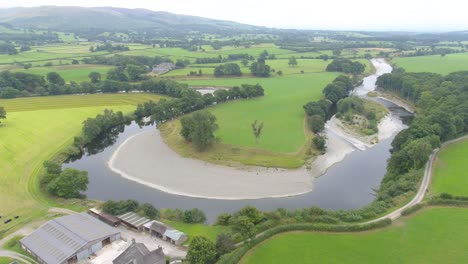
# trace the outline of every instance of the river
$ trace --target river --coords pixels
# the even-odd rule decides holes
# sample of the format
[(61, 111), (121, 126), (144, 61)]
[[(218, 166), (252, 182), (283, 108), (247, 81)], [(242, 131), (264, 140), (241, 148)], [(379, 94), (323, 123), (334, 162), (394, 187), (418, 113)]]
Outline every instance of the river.
[[(85, 193), (89, 199), (107, 200), (134, 199), (140, 202), (148, 202), (159, 208), (178, 208), (182, 209), (199, 208), (205, 212), (210, 223), (221, 213), (232, 213), (247, 205), (252, 205), (262, 210), (273, 210), (277, 208), (283, 208), (292, 209), (317, 206), (327, 209), (355, 209), (369, 204), (374, 198), (374, 189), (378, 188), (386, 170), (386, 162), (390, 155), (390, 144), (394, 136), (381, 141), (371, 148), (351, 152), (340, 161), (327, 170), (325, 174), (313, 180), (313, 190), (304, 194), (288, 197), (234, 200), (197, 198), (172, 194), (130, 180), (123, 177), (109, 168), (108, 163), (116, 150), (129, 138), (146, 131), (150, 132), (155, 130), (153, 126), (140, 127), (134, 123), (114, 130), (111, 135), (96, 142), (95, 146), (90, 148), (82, 157), (64, 164), (64, 168), (69, 167), (88, 171), (90, 183)], [(391, 71), (391, 67), (383, 60), (372, 60), (377, 69), (376, 74), (365, 78), (362, 86), (356, 88), (355, 94), (363, 95), (369, 91), (375, 89), (375, 80), (379, 75)], [(401, 115), (405, 116), (409, 115), (405, 110), (388, 101), (381, 101), (390, 109), (391, 113), (397, 117)], [(263, 184), (255, 188), (265, 188)]]

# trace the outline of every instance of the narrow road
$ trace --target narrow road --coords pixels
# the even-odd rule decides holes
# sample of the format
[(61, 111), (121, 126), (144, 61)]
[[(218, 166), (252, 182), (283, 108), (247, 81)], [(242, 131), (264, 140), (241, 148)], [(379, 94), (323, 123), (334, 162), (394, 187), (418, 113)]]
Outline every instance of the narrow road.
[(423, 199), (425, 195), (429, 188), (432, 176), (433, 170), (433, 164), (440, 150), (441, 149), (451, 144), (468, 139), (468, 134), (459, 138), (448, 141), (442, 144), (440, 148), (434, 150), (430, 157), (428, 162), (426, 164), (425, 170), (422, 182), (418, 191), (414, 198), (407, 204), (392, 212), (386, 215), (376, 219), (369, 221), (362, 223), (367, 224), (375, 222), (388, 218), (393, 221), (399, 218), (404, 210), (413, 206), (420, 203)]

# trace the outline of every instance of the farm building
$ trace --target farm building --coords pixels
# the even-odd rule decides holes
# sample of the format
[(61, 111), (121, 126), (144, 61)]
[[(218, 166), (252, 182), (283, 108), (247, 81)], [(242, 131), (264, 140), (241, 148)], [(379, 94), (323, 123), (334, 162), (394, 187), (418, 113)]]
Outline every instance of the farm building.
[(123, 252), (119, 256), (113, 260), (113, 264), (127, 264), (131, 263), (132, 264), (166, 264), (165, 256), (161, 247), (153, 251), (149, 251), (147, 247), (142, 243), (137, 243), (133, 240), (131, 245)]
[(152, 72), (158, 74), (162, 74), (168, 72), (177, 67), (172, 63), (162, 63), (153, 67)]
[(183, 232), (176, 230), (172, 229), (168, 229), (164, 234), (163, 238), (171, 243), (176, 245), (180, 245), (185, 242), (188, 238), (187, 237)]
[(100, 210), (96, 208), (92, 208), (88, 210), (88, 212), (89, 214), (108, 224), (112, 226), (116, 227), (120, 224), (120, 220), (116, 217), (112, 215), (104, 213)]
[(117, 217), (122, 223), (131, 228), (141, 231), (143, 231), (144, 225), (149, 222), (152, 221), (147, 218), (140, 216), (137, 214), (133, 212), (129, 212), (124, 214)]
[(154, 220), (150, 222), (149, 222), (144, 225), (143, 230), (153, 236), (160, 238), (169, 242), (176, 245), (180, 245), (186, 241), (188, 239), (186, 234), (180, 231), (174, 229), (161, 222)]
[(152, 221), (147, 223), (144, 227), (145, 232), (149, 233), (151, 235), (159, 238), (163, 238), (164, 234), (168, 228), (166, 225), (160, 222), (154, 220)]
[(41, 263), (53, 264), (74, 263), (84, 259), (100, 250), (104, 246), (111, 243), (116, 240), (120, 239), (120, 231), (103, 223), (97, 219), (86, 213), (78, 213), (76, 214), (60, 217), (50, 221), (43, 225), (31, 234), (27, 236), (20, 241), (22, 248), (31, 254)]

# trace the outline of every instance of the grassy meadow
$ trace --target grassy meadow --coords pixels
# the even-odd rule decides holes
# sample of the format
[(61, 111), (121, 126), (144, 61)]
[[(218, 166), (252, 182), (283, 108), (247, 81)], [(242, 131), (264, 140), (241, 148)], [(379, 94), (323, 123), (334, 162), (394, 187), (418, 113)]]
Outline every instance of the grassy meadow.
[(435, 163), (433, 174), (431, 191), (435, 194), (446, 193), (459, 196), (468, 196), (468, 166), (467, 162), (468, 152), (468, 140), (464, 140), (464, 141), (452, 144), (441, 150)]
[(390, 227), (384, 229), (359, 233), (302, 232), (286, 233), (275, 236), (256, 247), (247, 254), (240, 263), (244, 264), (265, 263), (360, 263), (409, 263), (413, 264), (436, 263), (456, 264), (468, 262), (468, 242), (466, 238), (468, 234), (468, 208), (428, 208), (412, 216), (403, 218)]
[(223, 233), (227, 233), (231, 230), (229, 227), (217, 225), (215, 226), (211, 225), (197, 224), (186, 224), (186, 223), (164, 220), (165, 223), (174, 228), (178, 230), (183, 230), (188, 236), (188, 240), (184, 244), (189, 244), (191, 240), (192, 240), (194, 236), (204, 236), (211, 240), (215, 242), (218, 235)]
[[(0, 188), (1, 214), (4, 219), (19, 215), (19, 219), (7, 224), (0, 225), (0, 238), (7, 232), (45, 213), (48, 207), (54, 204), (39, 188), (38, 176), (42, 168), (43, 161), (48, 160), (71, 144), (74, 136), (79, 135), (83, 121), (87, 118), (102, 112), (106, 108), (128, 112), (133, 111), (137, 103), (147, 101), (149, 97), (157, 101), (161, 96), (144, 94), (132, 94), (130, 95), (106, 95), (72, 96), (44, 97), (4, 100), (0, 100), (0, 105), (4, 105), (8, 111), (7, 119), (3, 120), (0, 129), (0, 179), (1, 183)], [(46, 107), (53, 105), (52, 109), (38, 110)]]
[(401, 57), (392, 59), (392, 62), (396, 64), (397, 66), (402, 67), (408, 72), (433, 72), (438, 73), (444, 75), (457, 71), (468, 71), (468, 53), (457, 53), (455, 54), (448, 54), (444, 57), (439, 55), (429, 56), (407, 57)]

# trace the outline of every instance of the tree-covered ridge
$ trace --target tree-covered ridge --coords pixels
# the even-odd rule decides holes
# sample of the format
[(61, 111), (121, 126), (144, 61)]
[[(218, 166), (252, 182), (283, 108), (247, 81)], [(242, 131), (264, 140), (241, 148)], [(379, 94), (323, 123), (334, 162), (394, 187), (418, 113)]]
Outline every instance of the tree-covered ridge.
[(395, 92), (402, 97), (415, 103), (418, 108), (418, 114), (411, 124), (409, 128), (402, 131), (392, 140), (392, 154), (387, 166), (387, 171), (377, 195), (377, 201), (391, 201), (398, 196), (416, 190), (421, 175), (416, 172), (423, 167), (433, 149), (439, 146), (443, 142), (464, 134), (468, 132), (468, 85), (468, 72), (455, 72), (446, 76), (430, 73), (406, 73), (400, 69), (394, 73), (382, 75), (377, 81), (377, 85), (385, 90)]

